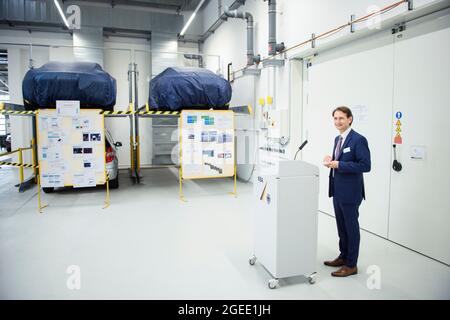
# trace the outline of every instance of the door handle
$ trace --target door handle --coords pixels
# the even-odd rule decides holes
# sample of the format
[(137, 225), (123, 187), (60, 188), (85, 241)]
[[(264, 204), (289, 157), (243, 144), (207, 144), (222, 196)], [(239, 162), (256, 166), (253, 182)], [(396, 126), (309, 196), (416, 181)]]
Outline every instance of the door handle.
[(394, 158), (392, 167), (394, 171), (399, 172), (402, 170), (402, 165), (398, 160), (397, 162), (396, 151), (396, 144), (393, 144), (394, 154)]

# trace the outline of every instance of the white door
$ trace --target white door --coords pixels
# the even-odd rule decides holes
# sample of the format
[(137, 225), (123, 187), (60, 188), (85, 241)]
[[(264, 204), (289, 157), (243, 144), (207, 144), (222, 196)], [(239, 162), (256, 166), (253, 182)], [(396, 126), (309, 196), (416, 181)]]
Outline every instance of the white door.
[[(403, 169), (399, 172), (391, 171), (392, 178), (391, 186), (389, 230), (389, 239), (450, 265), (450, 172), (449, 168), (450, 148), (448, 129), (450, 118), (450, 19), (448, 15), (414, 26), (408, 26), (404, 32), (395, 36), (394, 111), (402, 111), (401, 126), (402, 144), (397, 147), (397, 154)], [(393, 123), (397, 120), (393, 115)]]

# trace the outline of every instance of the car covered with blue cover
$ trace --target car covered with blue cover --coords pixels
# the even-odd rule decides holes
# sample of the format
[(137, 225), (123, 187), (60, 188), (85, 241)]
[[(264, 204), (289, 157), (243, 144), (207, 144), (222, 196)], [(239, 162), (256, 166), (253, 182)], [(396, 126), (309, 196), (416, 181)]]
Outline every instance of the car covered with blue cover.
[(30, 69), (26, 74), (23, 80), (22, 87), (25, 110), (35, 110), (39, 108), (55, 108), (57, 100), (79, 100), (81, 108), (101, 109), (109, 111), (113, 111), (116, 100), (116, 80), (103, 70), (99, 64), (87, 62), (49, 62), (38, 68)]
[(232, 91), (231, 87), (228, 81), (206, 69), (189, 67), (190, 68), (169, 67), (150, 81), (149, 92), (149, 105), (152, 109), (163, 110), (200, 109), (228, 109), (229, 103), (231, 99)]

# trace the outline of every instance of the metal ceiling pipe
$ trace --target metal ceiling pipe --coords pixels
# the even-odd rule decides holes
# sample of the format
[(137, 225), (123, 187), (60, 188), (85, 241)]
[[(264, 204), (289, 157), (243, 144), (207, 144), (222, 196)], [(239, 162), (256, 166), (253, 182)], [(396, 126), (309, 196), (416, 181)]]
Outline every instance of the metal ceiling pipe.
[(269, 20), (269, 35), (268, 50), (268, 54), (272, 56), (279, 52), (283, 51), (285, 48), (284, 42), (277, 44), (276, 35), (276, 0), (268, 0), (268, 4), (269, 8), (268, 10)]
[(199, 67), (202, 68), (204, 67), (203, 58), (203, 56), (202, 55), (194, 54), (184, 54), (184, 58), (192, 60), (198, 60)]
[(253, 39), (254, 31), (254, 23), (253, 16), (248, 12), (239, 12), (235, 10), (230, 11), (227, 7), (224, 12), (227, 17), (232, 18), (245, 19), (247, 22), (247, 67), (259, 63), (261, 59), (260, 55), (254, 55), (254, 43)]

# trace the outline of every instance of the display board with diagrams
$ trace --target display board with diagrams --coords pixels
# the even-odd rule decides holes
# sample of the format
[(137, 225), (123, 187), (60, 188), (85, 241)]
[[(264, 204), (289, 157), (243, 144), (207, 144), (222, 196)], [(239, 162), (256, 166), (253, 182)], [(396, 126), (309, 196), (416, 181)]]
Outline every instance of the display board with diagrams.
[(69, 106), (69, 108), (53, 109), (42, 109), (38, 110), (37, 123), (39, 172), (42, 187), (61, 187), (65, 186), (82, 187), (89, 187), (106, 183), (105, 151), (104, 119), (99, 110), (82, 110)]
[(235, 157), (234, 134), (234, 115), (233, 111), (191, 110), (183, 110), (181, 114), (180, 128), (181, 150), (181, 170), (183, 179), (192, 179), (230, 177), (235, 175)]

